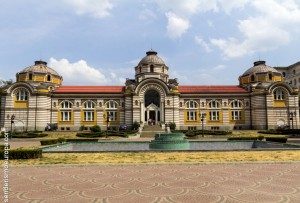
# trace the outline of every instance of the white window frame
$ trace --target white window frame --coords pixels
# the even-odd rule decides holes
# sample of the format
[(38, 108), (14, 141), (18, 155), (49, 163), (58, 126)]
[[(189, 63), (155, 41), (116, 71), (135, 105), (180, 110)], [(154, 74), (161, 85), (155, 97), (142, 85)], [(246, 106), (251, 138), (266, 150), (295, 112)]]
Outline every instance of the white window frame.
[(72, 104), (70, 101), (63, 101), (61, 104), (61, 109), (71, 109), (73, 105)]
[(112, 100), (111, 100), (107, 102), (106, 107), (108, 109), (115, 109), (116, 110), (118, 106), (117, 102), (116, 102)]
[(84, 121), (94, 121), (95, 112), (93, 111), (84, 111)]
[(197, 103), (195, 101), (191, 100), (187, 102), (186, 105), (187, 109), (196, 109), (197, 107)]
[(220, 107), (220, 106), (219, 102), (215, 101), (211, 101), (209, 104), (209, 108), (212, 109), (219, 109)]
[(209, 112), (210, 114), (210, 121), (219, 121), (220, 120), (219, 117), (220, 119), (220, 114), (218, 110), (214, 110)]
[(274, 96), (274, 100), (285, 100), (285, 92), (280, 88), (276, 88), (278, 89), (275, 89), (273, 94)]
[(237, 120), (242, 120), (242, 111), (240, 110), (232, 110), (231, 112), (232, 116), (232, 120), (239, 121)]
[(16, 94), (16, 100), (19, 101), (28, 101), (28, 92), (26, 90), (22, 89), (21, 89), (17, 91)]
[(117, 111), (107, 111), (107, 116), (109, 116), (109, 121), (117, 121)]
[(84, 109), (94, 109), (95, 107), (95, 106), (94, 102), (93, 102), (89, 100), (90, 101), (86, 101), (84, 104)]
[(71, 111), (61, 111), (61, 121), (71, 121), (71, 117), (72, 113)]
[(187, 111), (187, 121), (196, 121), (197, 119), (197, 113), (194, 109), (194, 111)]

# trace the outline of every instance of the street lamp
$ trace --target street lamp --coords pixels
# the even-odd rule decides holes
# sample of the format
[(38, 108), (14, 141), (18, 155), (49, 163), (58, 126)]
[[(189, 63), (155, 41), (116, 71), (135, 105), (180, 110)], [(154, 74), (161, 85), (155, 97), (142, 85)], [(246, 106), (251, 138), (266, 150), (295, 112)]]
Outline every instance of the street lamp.
[(201, 113), (203, 114), (200, 114), (202, 126), (202, 137), (204, 137), (204, 120), (206, 116), (206, 113)]
[(107, 127), (106, 125), (107, 128), (106, 129), (106, 139), (108, 136), (108, 123), (110, 122), (111, 114), (107, 113), (106, 120)]
[(12, 125), (14, 122), (15, 116), (16, 115), (12, 114), (10, 120), (11, 120), (11, 124), (10, 131), (11, 129), (10, 138), (12, 138)]

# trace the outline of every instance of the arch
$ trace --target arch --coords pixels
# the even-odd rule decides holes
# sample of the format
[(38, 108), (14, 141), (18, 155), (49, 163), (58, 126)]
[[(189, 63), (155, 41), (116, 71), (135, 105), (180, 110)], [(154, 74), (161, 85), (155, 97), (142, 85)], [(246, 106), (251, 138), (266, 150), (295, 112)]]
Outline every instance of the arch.
[(199, 105), (196, 101), (192, 100), (190, 100), (185, 103), (185, 108), (188, 109), (197, 109)]
[(165, 101), (166, 93), (170, 92), (167, 86), (163, 81), (158, 79), (149, 78), (144, 80), (136, 87), (135, 92), (138, 96), (139, 94), (140, 101), (143, 102), (144, 96), (144, 95), (147, 91), (151, 89), (155, 90), (160, 93), (161, 102), (163, 102)]
[(268, 90), (269, 94), (273, 94), (275, 89), (280, 87), (281, 88), (285, 91), (286, 94), (293, 94), (294, 92), (294, 91), (291, 86), (283, 82), (277, 82), (273, 84), (271, 84), (268, 88)]
[(208, 105), (209, 109), (219, 109), (221, 107), (221, 103), (220, 102), (216, 100), (213, 100), (209, 102)]
[(61, 101), (59, 105), (61, 109), (72, 109), (73, 105), (73, 103), (68, 100), (63, 100), (62, 103)]
[(285, 91), (280, 87), (278, 87), (273, 90), (273, 94), (274, 100), (285, 100), (286, 98), (286, 91)]
[(117, 102), (113, 100), (110, 100), (105, 103), (105, 108), (108, 109), (117, 109), (118, 107), (118, 103)]
[(239, 100), (234, 100), (229, 103), (231, 104), (229, 104), (231, 109), (242, 109), (243, 107), (243, 102)]
[(13, 84), (7, 89), (7, 93), (9, 94), (14, 92), (15, 90), (15, 89), (19, 88), (23, 88), (28, 89), (26, 90), (30, 93), (28, 94), (33, 94), (34, 90), (33, 85), (32, 87), (29, 83), (23, 82), (18, 82)]
[(96, 104), (91, 100), (88, 100), (83, 103), (83, 108), (86, 109), (94, 109)]
[(158, 91), (151, 89), (149, 89), (144, 95), (144, 103), (145, 107), (146, 107), (153, 103), (154, 104), (158, 107), (160, 107), (160, 95)]
[(23, 87), (19, 87), (19, 88), (14, 89), (13, 93), (12, 91), (12, 96), (15, 96), (17, 102), (18, 101), (28, 101), (29, 93), (27, 89)]

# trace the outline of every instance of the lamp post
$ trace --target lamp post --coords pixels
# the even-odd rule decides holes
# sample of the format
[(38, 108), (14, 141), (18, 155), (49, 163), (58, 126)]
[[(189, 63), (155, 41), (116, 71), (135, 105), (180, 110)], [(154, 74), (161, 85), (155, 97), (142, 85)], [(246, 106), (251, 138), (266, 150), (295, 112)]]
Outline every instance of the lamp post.
[(106, 129), (106, 139), (108, 136), (108, 124), (110, 120), (111, 115), (107, 113), (106, 120), (107, 127), (106, 125), (107, 128)]
[(11, 120), (11, 124), (10, 131), (11, 129), (10, 138), (12, 138), (12, 131), (13, 133), (12, 126), (13, 122), (14, 123), (15, 116), (16, 115), (12, 114), (10, 120)]
[(204, 137), (204, 120), (206, 116), (206, 113), (203, 113), (199, 116), (201, 117), (202, 129), (202, 137)]

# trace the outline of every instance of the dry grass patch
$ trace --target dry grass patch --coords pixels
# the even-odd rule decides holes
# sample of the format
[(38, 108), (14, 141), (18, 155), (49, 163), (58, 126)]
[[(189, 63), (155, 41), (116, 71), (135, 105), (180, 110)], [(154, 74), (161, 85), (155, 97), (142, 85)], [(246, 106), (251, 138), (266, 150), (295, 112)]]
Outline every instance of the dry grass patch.
[(111, 163), (115, 164), (128, 163), (154, 163), (177, 162), (181, 163), (190, 162), (238, 162), (261, 161), (300, 161), (300, 150), (287, 150), (285, 151), (245, 151), (223, 152), (148, 152), (116, 153), (48, 153), (44, 153), (42, 158), (38, 159), (24, 160), (11, 160), (10, 164), (14, 165), (23, 164), (27, 164), (31, 165), (38, 164), (76, 164), (99, 163)]

